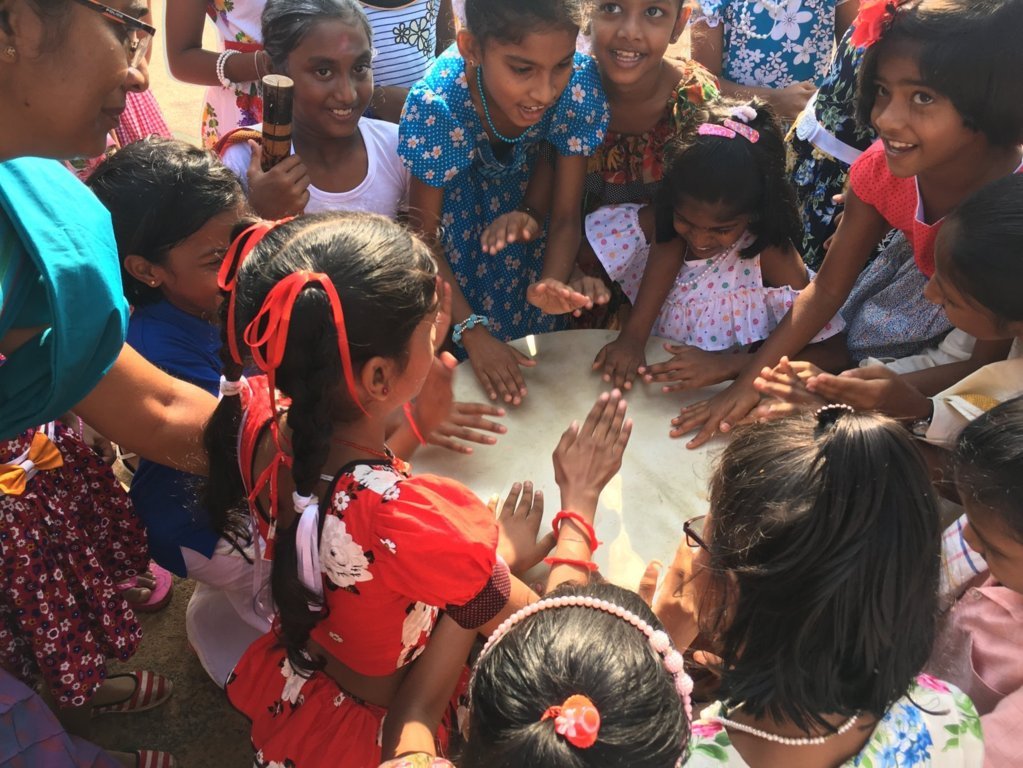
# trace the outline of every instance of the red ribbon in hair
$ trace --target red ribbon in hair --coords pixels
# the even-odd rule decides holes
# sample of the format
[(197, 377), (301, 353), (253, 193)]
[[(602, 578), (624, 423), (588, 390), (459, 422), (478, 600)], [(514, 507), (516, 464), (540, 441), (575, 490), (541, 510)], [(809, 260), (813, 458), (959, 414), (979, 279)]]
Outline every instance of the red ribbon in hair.
[(234, 361), (239, 365), (243, 363), (237, 344), (235, 321), (235, 290), (238, 272), (242, 264), (258, 243), (271, 231), (278, 226), (292, 220), (293, 216), (275, 221), (260, 221), (247, 228), (235, 238), (229, 247), (218, 272), (218, 287), (228, 293), (227, 332), (229, 350)]
[(599, 712), (591, 700), (584, 695), (576, 694), (567, 698), (561, 706), (551, 706), (542, 714), (541, 721), (553, 719), (556, 732), (577, 748), (585, 749), (593, 746), (597, 741), (601, 720)]
[(245, 329), (242, 337), (250, 349), (257, 366), (267, 374), (272, 409), (276, 411), (275, 392), (275, 372), (283, 360), (291, 318), (295, 302), (302, 291), (311, 284), (319, 284), (326, 294), (331, 307), (332, 317), (337, 334), (338, 348), (345, 381), (350, 395), (363, 413), (367, 413), (357, 395), (354, 372), (348, 347), (348, 339), (341, 302), (334, 285), (326, 274), (301, 271), (290, 274), (275, 285), (267, 295), (259, 312)]

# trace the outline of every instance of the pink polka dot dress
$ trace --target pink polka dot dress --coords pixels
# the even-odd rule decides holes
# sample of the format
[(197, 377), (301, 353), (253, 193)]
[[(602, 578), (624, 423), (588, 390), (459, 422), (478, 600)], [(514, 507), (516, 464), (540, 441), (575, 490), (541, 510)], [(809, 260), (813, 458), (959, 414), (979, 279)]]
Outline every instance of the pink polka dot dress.
[[(736, 346), (746, 346), (766, 338), (790, 309), (800, 291), (787, 287), (771, 288), (763, 284), (759, 254), (742, 258), (740, 251), (753, 241), (748, 232), (729, 250), (708, 259), (685, 261), (652, 329), (653, 335), (709, 351), (727, 350)], [(587, 217), (585, 227), (588, 241), (611, 279), (619, 283), (631, 302), (635, 302), (651, 248), (639, 224), (639, 204), (602, 207)], [(841, 318), (836, 316), (812, 340), (817, 342), (835, 335), (845, 327)]]

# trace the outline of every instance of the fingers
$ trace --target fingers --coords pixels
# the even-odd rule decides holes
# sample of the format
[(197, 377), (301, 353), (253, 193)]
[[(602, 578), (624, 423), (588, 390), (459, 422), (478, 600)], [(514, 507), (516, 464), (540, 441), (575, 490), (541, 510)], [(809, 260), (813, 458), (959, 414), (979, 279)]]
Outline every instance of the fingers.
[(247, 171), (247, 178), (250, 180), (262, 174), (261, 160), (262, 156), (262, 148), (260, 143), (251, 139), (247, 141), (251, 153), (249, 165)]
[[(517, 365), (524, 367), (534, 367), (536, 364), (536, 360), (521, 352), (513, 347), (509, 347), (515, 357)], [(524, 396), (526, 394), (524, 381), (516, 369), (515, 373), (517, 380), (522, 390), (521, 394)]]
[(519, 497), (517, 506), (515, 508), (515, 514), (524, 516), (528, 515), (534, 503), (534, 491), (532, 481), (526, 481), (522, 486), (522, 492)]
[(656, 591), (659, 578), (663, 564), (656, 560), (648, 563), (640, 580), (637, 592), (639, 596), (648, 606), (652, 605)]
[(523, 488), (523, 484), (519, 482), (514, 482), (507, 495), (501, 508), (500, 517), (503, 518), (512, 516), (515, 513), (516, 507), (521, 497)]
[(464, 454), (470, 454), (474, 451), (471, 447), (439, 432), (435, 432), (430, 435), (429, 442), (432, 444), (453, 452)]
[(866, 407), (864, 397), (870, 390), (871, 384), (860, 379), (848, 377), (836, 376), (828, 374), (821, 374), (812, 379), (811, 390), (819, 396), (835, 402), (844, 402), (858, 408)]

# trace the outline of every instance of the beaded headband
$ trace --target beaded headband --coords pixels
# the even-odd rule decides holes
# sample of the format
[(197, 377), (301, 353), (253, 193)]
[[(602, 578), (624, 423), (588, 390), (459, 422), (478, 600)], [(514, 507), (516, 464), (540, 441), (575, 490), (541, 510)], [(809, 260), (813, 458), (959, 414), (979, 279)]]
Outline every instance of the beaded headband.
[[(685, 671), (683, 655), (673, 645), (667, 633), (656, 629), (641, 617), (625, 608), (610, 601), (588, 596), (567, 595), (545, 598), (524, 607), (504, 620), (487, 640), (478, 658), (473, 671), (474, 677), (482, 659), (515, 625), (541, 611), (549, 609), (571, 607), (583, 607), (601, 611), (617, 617), (633, 626), (646, 637), (650, 646), (662, 659), (664, 667), (673, 677), (676, 691), (682, 700), (687, 719), (692, 722), (692, 709), (691, 696), (693, 689), (693, 681)], [(567, 705), (575, 698), (570, 697), (561, 708)], [(597, 740), (595, 736), (587, 747)], [(599, 712), (596, 723), (599, 729)], [(545, 719), (552, 710), (545, 712)], [(569, 739), (573, 744), (575, 739)]]

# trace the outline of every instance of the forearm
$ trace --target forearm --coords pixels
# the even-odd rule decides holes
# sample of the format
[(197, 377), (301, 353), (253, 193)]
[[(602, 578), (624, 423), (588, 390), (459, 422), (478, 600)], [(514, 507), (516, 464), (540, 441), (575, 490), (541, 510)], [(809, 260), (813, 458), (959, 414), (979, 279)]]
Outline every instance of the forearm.
[(216, 405), (216, 399), (204, 390), (174, 378), (151, 365), (129, 347), (125, 346), (113, 367), (87, 397), (73, 409), (84, 421), (113, 442), (150, 460), (195, 474), (206, 474), (207, 460), (202, 444), (203, 431)]
[[(173, 56), (167, 56), (171, 74), (179, 81), (200, 85), (213, 86), (221, 84), (216, 75), (216, 63), (220, 54), (205, 50), (198, 46), (179, 51)], [(257, 80), (269, 73), (269, 68), (258, 52), (239, 52), (227, 58), (224, 65), (225, 77), (233, 83), (245, 83)]]
[(659, 247), (655, 244), (651, 249), (634, 305), (622, 330), (621, 336), (637, 342), (644, 341), (648, 338), (665, 302), (683, 263), (683, 259), (676, 248)]
[(572, 273), (581, 240), (581, 223), (578, 215), (571, 217), (553, 216), (550, 222), (543, 267), (540, 280), (550, 278), (564, 283), (568, 281)]
[(477, 635), (476, 630), (464, 629), (448, 617), (442, 617), (433, 631), (426, 649), (403, 680), (388, 710), (382, 733), (382, 759), (413, 752), (435, 753), (435, 735), (467, 660), (472, 645)]

